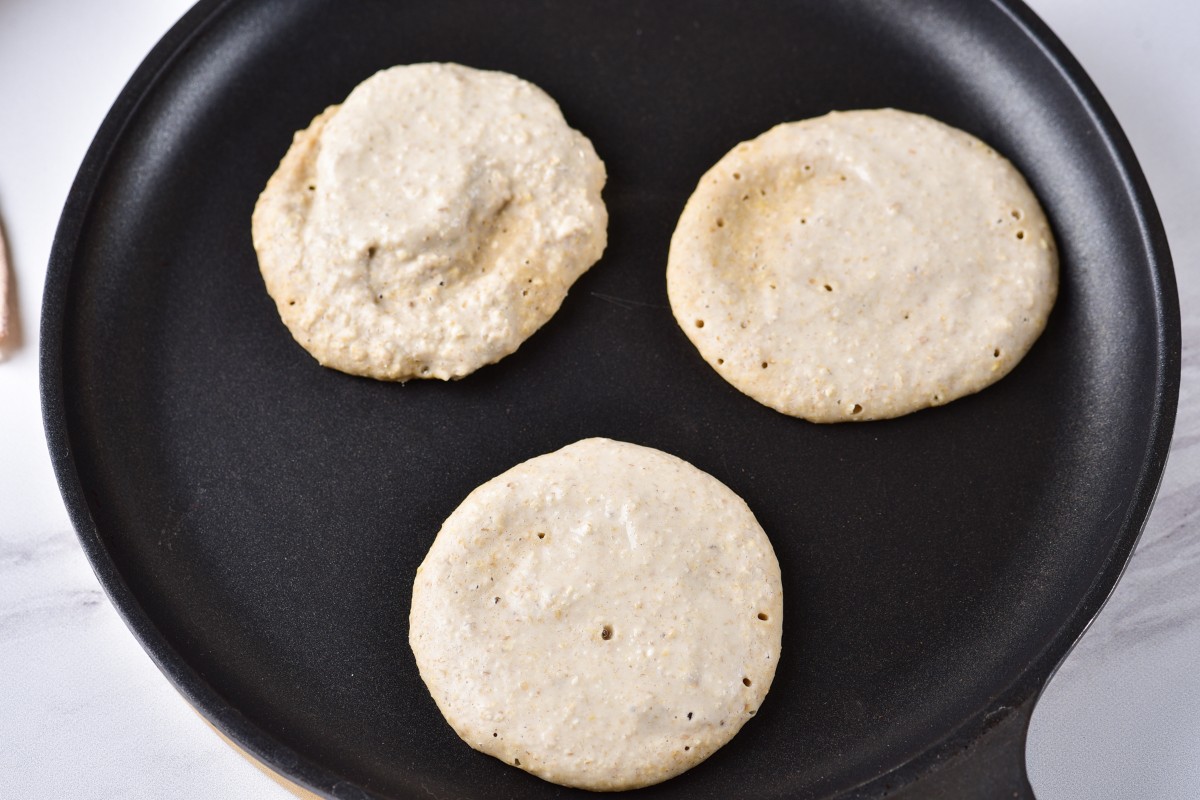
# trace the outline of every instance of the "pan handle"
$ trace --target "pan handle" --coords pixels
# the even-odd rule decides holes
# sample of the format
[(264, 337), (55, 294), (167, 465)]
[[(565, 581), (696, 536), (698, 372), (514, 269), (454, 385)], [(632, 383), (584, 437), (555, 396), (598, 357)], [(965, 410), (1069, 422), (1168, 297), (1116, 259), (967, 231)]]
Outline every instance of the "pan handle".
[(1001, 708), (988, 717), (982, 730), (955, 752), (928, 768), (913, 782), (885, 795), (890, 800), (1036, 800), (1026, 773), (1025, 750), (1027, 734), (1036, 697), (1036, 693), (1018, 705)]

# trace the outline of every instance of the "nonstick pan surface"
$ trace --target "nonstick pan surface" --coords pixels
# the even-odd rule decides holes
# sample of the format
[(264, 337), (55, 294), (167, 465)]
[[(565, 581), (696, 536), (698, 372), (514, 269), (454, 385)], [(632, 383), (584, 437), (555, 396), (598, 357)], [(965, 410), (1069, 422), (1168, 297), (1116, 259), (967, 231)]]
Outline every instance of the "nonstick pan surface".
[[(182, 693), (232, 739), (295, 781), (332, 797), (565, 797), (573, 794), (468, 749), (445, 724), (420, 680), (406, 639), (412, 577), (442, 521), (473, 487), (520, 461), (592, 435), (665, 449), (716, 476), (745, 498), (772, 539), (784, 574), (786, 612), (781, 670), (761, 711), (726, 748), (692, 771), (640, 794), (664, 797), (1008, 797), (1029, 792), (1023, 776), (1024, 733), (1035, 696), (1114, 586), (1148, 514), (1167, 454), (1179, 385), (1179, 309), (1166, 241), (1146, 183), (1115, 120), (1078, 65), (1026, 7), (1002, 0), (728, 2), (204, 0), (166, 36), (132, 78), (98, 133), (70, 195), (53, 249), (43, 315), (43, 400), (49, 443), (66, 503), (99, 578), (141, 642)], [(732, 146), (778, 123), (844, 109), (886, 106), (926, 113), (982, 137), (1022, 168), (1046, 208), (1062, 251), (1062, 294), (1043, 336), (1012, 374), (982, 393), (892, 421), (818, 426), (765, 409), (720, 380), (690, 345), (668, 311), (664, 271), (670, 233), (699, 176)], [(258, 274), (248, 223), (255, 200), (298, 128), (379, 68), (427, 60), (510, 71), (547, 89), (607, 163), (610, 245), (602, 260), (576, 284), (560, 312), (515, 354), (459, 382), (378, 383), (320, 368), (284, 330)]]

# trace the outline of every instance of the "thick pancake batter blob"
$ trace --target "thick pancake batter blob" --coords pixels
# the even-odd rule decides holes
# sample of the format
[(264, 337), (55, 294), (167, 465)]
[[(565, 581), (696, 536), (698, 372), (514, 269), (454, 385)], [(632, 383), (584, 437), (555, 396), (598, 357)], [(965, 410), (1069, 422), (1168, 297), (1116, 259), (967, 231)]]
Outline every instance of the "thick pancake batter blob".
[(259, 199), (253, 215), (253, 237), (265, 283), (293, 337), (322, 364), (347, 372), (387, 380), (459, 378), (512, 352), (557, 311), (573, 282), (599, 258), (606, 244), (607, 213), (601, 197), (606, 171), (587, 138), (567, 125), (556, 103), (540, 89), (511, 75), (448, 64), (419, 64), (383, 70), (356, 87), (342, 105), (330, 107), (299, 133)]

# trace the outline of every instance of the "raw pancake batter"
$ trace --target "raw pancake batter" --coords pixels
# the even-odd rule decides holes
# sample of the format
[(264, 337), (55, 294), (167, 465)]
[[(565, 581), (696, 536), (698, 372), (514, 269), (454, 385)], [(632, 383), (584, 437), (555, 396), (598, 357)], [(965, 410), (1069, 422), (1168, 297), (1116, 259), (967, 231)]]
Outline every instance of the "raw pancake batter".
[(606, 244), (607, 213), (600, 196), (606, 172), (587, 138), (568, 127), (556, 103), (540, 89), (511, 75), (448, 64), (418, 64), (381, 71), (358, 86), (341, 106), (331, 106), (299, 134), (259, 199), (253, 215), (253, 238), (265, 284), (292, 336), (322, 364), (347, 372), (387, 380), (460, 378), (511, 353), (557, 311), (573, 282), (599, 258)]
[(706, 173), (684, 209), (671, 243), (667, 273), (669, 297), (676, 320), (707, 362), (740, 391), (781, 412), (819, 422), (883, 419), (942, 404), (982, 389), (1007, 374), (1020, 361), (1045, 326), (1057, 293), (1058, 259), (1049, 224), (1028, 184), (1010, 163), (976, 138), (924, 116), (893, 110), (845, 112), (779, 126), (731, 151)]
[(650, 448), (604, 439), (588, 439), (520, 464), (479, 487), (448, 517), (416, 575), (410, 621), (410, 640), (422, 677), (449, 724), (470, 746), (555, 783), (595, 790), (627, 789), (661, 782), (699, 763), (729, 740), (758, 710), (774, 677), (781, 647), (782, 593), (779, 566), (770, 543), (746, 504), (726, 486), (682, 460)]

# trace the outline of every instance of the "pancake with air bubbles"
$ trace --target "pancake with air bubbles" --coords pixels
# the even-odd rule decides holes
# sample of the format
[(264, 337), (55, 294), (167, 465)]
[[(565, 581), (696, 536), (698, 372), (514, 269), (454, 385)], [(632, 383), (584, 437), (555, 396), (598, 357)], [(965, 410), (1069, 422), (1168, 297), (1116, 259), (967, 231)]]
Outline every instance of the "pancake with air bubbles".
[(784, 413), (820, 423), (892, 418), (977, 392), (1012, 371), (1044, 329), (1058, 290), (1058, 258), (1049, 223), (1028, 183), (1011, 163), (977, 138), (925, 116), (889, 109), (847, 112), (781, 125), (733, 149), (705, 174), (684, 209), (671, 242), (667, 270), (668, 293), (675, 319), (706, 361), (728, 382), (754, 399)]
[(722, 483), (678, 458), (650, 448), (604, 439), (588, 439), (520, 464), (474, 490), (446, 520), (416, 576), (410, 619), (410, 641), (421, 675), (447, 721), (468, 745), (549, 781), (592, 790), (627, 789), (661, 782), (701, 762), (733, 737), (758, 711), (772, 682), (781, 652), (782, 590), (778, 563), (768, 538), (745, 503)]

